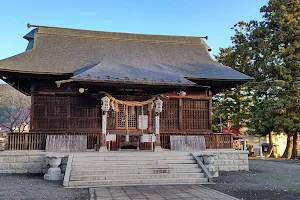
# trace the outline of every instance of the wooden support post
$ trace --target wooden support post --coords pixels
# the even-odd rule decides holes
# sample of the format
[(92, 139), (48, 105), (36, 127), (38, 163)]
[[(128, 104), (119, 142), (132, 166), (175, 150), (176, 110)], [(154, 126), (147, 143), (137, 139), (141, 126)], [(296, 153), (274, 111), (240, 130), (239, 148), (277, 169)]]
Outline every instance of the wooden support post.
[(212, 130), (212, 93), (209, 89), (209, 130)]
[(151, 132), (152, 130), (152, 125), (151, 127), (152, 121), (152, 113), (153, 111), (151, 107), (152, 105), (150, 102), (148, 105), (148, 131)]
[(155, 128), (156, 140), (155, 147), (155, 151), (162, 151), (160, 137), (160, 123), (159, 118), (160, 120), (159, 113), (156, 113), (155, 120)]
[(128, 122), (128, 111), (129, 113), (128, 107), (129, 106), (125, 105), (125, 112), (126, 120), (125, 118), (126, 123), (125, 121), (126, 129), (126, 137), (125, 141), (128, 142), (129, 142), (129, 135), (128, 131), (129, 133)]
[(102, 111), (102, 135), (101, 140), (102, 140), (101, 142), (102, 144), (99, 150), (99, 152), (107, 152), (106, 137), (107, 121), (107, 111)]
[(179, 129), (183, 129), (183, 104), (182, 106), (183, 102), (183, 100), (181, 97), (179, 100), (179, 127), (178, 125)]
[[(35, 112), (34, 110), (35, 106), (34, 99), (34, 95), (32, 91), (31, 96), (31, 107), (30, 116), (30, 120), (29, 127), (30, 125), (30, 130), (33, 130), (35, 127), (35, 122), (36, 122), (34, 114)], [(33, 88), (32, 86), (32, 90), (33, 92)]]
[(70, 115), (71, 111), (70, 98), (70, 96), (68, 96), (67, 103), (67, 127), (70, 131), (71, 127), (71, 118), (70, 120), (71, 117), (71, 113)]

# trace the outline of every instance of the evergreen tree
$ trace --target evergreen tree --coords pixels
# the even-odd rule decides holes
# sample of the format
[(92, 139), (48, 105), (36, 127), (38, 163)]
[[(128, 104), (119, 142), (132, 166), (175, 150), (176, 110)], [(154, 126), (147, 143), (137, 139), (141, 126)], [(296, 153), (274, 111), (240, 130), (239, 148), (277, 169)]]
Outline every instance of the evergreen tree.
[[(276, 133), (283, 131), (288, 135), (287, 148), (284, 157), (290, 158), (297, 156), (297, 137), (300, 131), (299, 107), (300, 85), (300, 4), (298, 0), (270, 0), (267, 5), (262, 7), (260, 11), (263, 15), (263, 21), (238, 22), (233, 28), (236, 34), (231, 38), (233, 46), (219, 50), (220, 54), (215, 58), (220, 62), (237, 70), (247, 74), (255, 78), (254, 82), (246, 84), (244, 86), (231, 89), (223, 94), (223, 98), (227, 99), (226, 93), (234, 92), (234, 101), (229, 101), (223, 100), (217, 107), (238, 108), (229, 110), (232, 112), (224, 111), (218, 111), (226, 115), (236, 116), (237, 123), (241, 124), (244, 121), (248, 122), (248, 127), (258, 133), (265, 135), (272, 132)], [(252, 97), (252, 104), (246, 104), (252, 110), (246, 115), (240, 115), (241, 105), (245, 104), (245, 100), (242, 96), (246, 93)], [(269, 142), (273, 143), (271, 137)], [(291, 143), (292, 139), (293, 137), (293, 146)], [(271, 144), (270, 149), (274, 146)]]

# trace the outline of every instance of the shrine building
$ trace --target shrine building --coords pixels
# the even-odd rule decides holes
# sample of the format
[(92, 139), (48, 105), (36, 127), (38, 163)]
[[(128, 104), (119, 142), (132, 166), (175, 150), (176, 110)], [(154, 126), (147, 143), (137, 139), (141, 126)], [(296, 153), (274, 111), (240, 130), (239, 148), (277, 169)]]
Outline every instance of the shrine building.
[[(252, 78), (227, 66), (217, 63), (209, 54), (210, 48), (204, 40), (208, 37), (201, 37), (153, 35), (96, 31), (29, 25), (32, 30), (23, 37), (28, 41), (27, 51), (0, 61), (0, 78), (10, 85), (25, 94), (31, 96), (30, 136), (26, 144), (21, 147), (25, 149), (45, 149), (47, 135), (87, 135), (87, 149), (99, 148), (105, 151), (131, 148), (137, 149), (170, 148), (170, 135), (199, 135), (212, 134), (212, 95), (225, 89), (248, 81)], [(148, 146), (155, 141), (156, 147)], [(35, 138), (35, 143), (31, 142), (31, 138)], [(10, 150), (16, 148), (9, 145)]]

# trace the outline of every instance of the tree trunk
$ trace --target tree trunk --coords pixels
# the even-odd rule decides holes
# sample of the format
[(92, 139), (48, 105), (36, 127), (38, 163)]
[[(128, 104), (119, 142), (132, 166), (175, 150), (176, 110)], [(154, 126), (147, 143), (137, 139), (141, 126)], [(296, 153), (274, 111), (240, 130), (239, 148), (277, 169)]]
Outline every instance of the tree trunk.
[(292, 146), (293, 148), (292, 144), (292, 140), (293, 136), (291, 135), (287, 135), (287, 143), (285, 151), (283, 155), (282, 154), (282, 158), (286, 158), (290, 159), (292, 154)]
[(271, 132), (267, 135), (269, 135), (269, 147), (267, 152), (265, 156), (265, 157), (269, 158), (272, 154), (272, 157), (274, 157), (274, 152), (273, 154), (274, 149), (273, 136)]
[(293, 135), (293, 148), (292, 152), (291, 159), (297, 159), (297, 156), (299, 152), (298, 151), (298, 146), (297, 142), (298, 138), (298, 134), (294, 134), (296, 135)]

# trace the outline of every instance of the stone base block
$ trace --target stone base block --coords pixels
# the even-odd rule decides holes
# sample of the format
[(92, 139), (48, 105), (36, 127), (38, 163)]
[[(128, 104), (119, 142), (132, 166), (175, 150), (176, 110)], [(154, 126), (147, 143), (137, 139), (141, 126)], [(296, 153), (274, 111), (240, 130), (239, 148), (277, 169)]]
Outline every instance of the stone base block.
[(63, 180), (63, 176), (65, 175), (61, 174), (57, 175), (53, 175), (45, 174), (44, 177), (45, 180)]
[(155, 146), (155, 150), (153, 151), (158, 152), (162, 152), (164, 150), (160, 147), (162, 146)]
[(63, 174), (61, 174), (61, 170), (58, 166), (57, 168), (49, 168), (47, 174), (44, 175), (44, 179), (49, 180), (62, 180), (63, 178)]
[(108, 152), (107, 147), (103, 146), (105, 147), (101, 146), (99, 150), (99, 152)]

